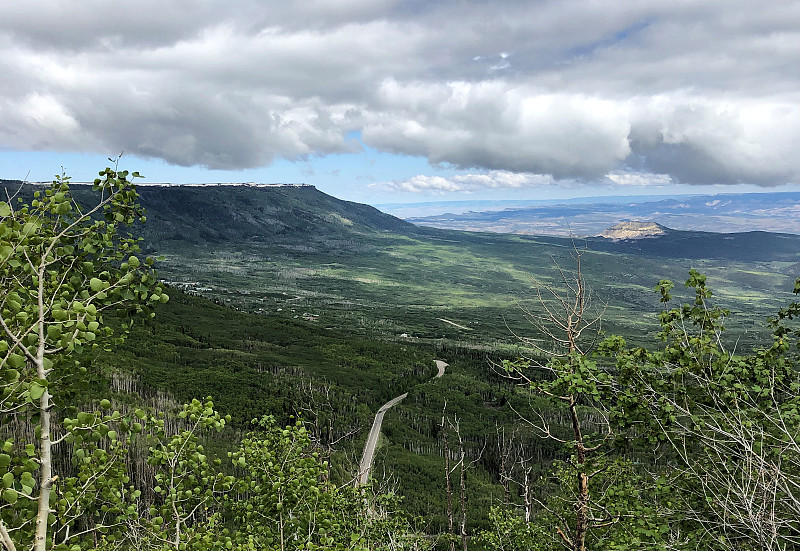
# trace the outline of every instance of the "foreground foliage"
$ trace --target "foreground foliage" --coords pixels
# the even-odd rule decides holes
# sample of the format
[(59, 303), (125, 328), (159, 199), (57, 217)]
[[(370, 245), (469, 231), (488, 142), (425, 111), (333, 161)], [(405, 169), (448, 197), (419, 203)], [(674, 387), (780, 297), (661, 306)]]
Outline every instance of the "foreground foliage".
[[(90, 504), (98, 496), (111, 497), (105, 474), (116, 473), (116, 459), (125, 445), (117, 440), (123, 435), (110, 429), (109, 422), (128, 423), (120, 414), (78, 413), (72, 418), (67, 417), (70, 396), (78, 386), (94, 378), (80, 358), (82, 353), (109, 344), (113, 332), (104, 321), (104, 311), (129, 305), (140, 312), (146, 305), (168, 300), (150, 269), (151, 261), (143, 262), (136, 256), (138, 244), (123, 233), (123, 228), (144, 217), (128, 173), (105, 169), (92, 185), (98, 200), (86, 210), (72, 198), (68, 177), (58, 177), (49, 188), (35, 192), (30, 204), (14, 197), (0, 203), (0, 327), (0, 377), (2, 384), (0, 411), (4, 425), (19, 418), (31, 420), (36, 434), (21, 441), (6, 438), (2, 443), (2, 503), (0, 507), (0, 540), (7, 549), (14, 549), (14, 542), (33, 542), (33, 549), (42, 550), (56, 541), (66, 545), (78, 534), (117, 526), (116, 515), (126, 512), (123, 503), (97, 510)], [(53, 472), (53, 448), (61, 443), (72, 446), (82, 468), (96, 460), (99, 472), (66, 479)], [(96, 445), (100, 436), (111, 443), (104, 450)], [(59, 501), (51, 501), (54, 489)]]
[[(600, 344), (594, 359), (571, 349), (566, 361), (558, 356), (542, 367), (547, 376), (541, 381), (523, 373), (524, 381), (557, 400), (566, 396), (574, 427), (581, 427), (576, 414), (582, 407), (580, 418), (590, 429), (564, 440), (571, 459), (555, 463), (551, 478), (555, 491), (542, 500), (529, 524), (507, 508), (492, 512), (492, 528), (481, 535), (492, 549), (516, 549), (522, 541), (532, 549), (635, 549), (644, 547), (661, 549), (788, 550), (800, 544), (800, 377), (797, 364), (798, 330), (787, 324), (800, 314), (800, 303), (793, 301), (768, 322), (773, 332), (773, 342), (746, 355), (727, 345), (723, 336), (726, 310), (714, 304), (704, 275), (692, 270), (685, 286), (694, 291), (694, 302), (665, 310), (660, 314), (662, 349), (630, 348), (622, 337), (610, 337)], [(672, 282), (663, 279), (655, 288), (665, 306), (671, 301)], [(530, 360), (505, 365), (511, 373), (536, 367)], [(557, 438), (557, 431), (544, 424), (538, 427), (546, 437)], [(581, 448), (605, 452), (596, 458), (589, 458)], [(794, 294), (800, 294), (800, 279), (795, 284)]]
[[(695, 291), (695, 302), (661, 312), (663, 350), (627, 349), (621, 339), (608, 342), (605, 351), (616, 357), (619, 383), (629, 389), (625, 395), (627, 415), (617, 420), (623, 427), (633, 429), (641, 442), (662, 448), (668, 461), (660, 472), (672, 489), (672, 499), (662, 510), (671, 519), (673, 539), (712, 549), (788, 549), (800, 544), (800, 376), (797, 364), (798, 331), (786, 324), (800, 313), (800, 303), (794, 301), (770, 320), (774, 342), (743, 356), (723, 340), (725, 309), (709, 304), (712, 296), (704, 276), (692, 270), (686, 285)], [(672, 283), (664, 280), (655, 288), (664, 304), (670, 303)], [(794, 285), (794, 294), (800, 294), (800, 279)]]

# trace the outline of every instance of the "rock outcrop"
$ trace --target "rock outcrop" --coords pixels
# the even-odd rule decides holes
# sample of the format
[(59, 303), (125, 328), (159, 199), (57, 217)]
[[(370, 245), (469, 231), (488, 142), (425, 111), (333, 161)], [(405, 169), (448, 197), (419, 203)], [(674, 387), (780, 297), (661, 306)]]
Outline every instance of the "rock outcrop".
[(600, 234), (600, 237), (615, 240), (632, 240), (658, 237), (666, 234), (669, 229), (654, 222), (632, 221), (626, 221), (615, 225), (607, 229)]

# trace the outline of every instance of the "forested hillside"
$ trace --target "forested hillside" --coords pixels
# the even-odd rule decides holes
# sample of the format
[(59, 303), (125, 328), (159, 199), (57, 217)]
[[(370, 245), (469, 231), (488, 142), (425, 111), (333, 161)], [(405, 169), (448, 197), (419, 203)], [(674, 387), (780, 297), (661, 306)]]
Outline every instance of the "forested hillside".
[(275, 240), (299, 241), (301, 237), (307, 242), (312, 241), (352, 237), (369, 230), (404, 232), (414, 227), (409, 224), (369, 206), (340, 200), (320, 192), (312, 186), (279, 186), (261, 187), (245, 185), (175, 186), (161, 185), (140, 187), (141, 204), (149, 213), (150, 223), (143, 226), (141, 233), (152, 247), (171, 241), (216, 243), (220, 241), (243, 242), (252, 241), (269, 243)]

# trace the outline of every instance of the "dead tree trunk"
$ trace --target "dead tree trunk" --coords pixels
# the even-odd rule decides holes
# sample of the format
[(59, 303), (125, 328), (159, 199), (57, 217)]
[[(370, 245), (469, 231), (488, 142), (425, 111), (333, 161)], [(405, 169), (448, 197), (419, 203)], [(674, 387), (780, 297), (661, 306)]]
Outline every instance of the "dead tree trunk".
[(447, 430), (444, 413), (445, 404), (443, 410), (443, 414), (441, 427), (443, 434), (443, 438), (445, 465), (446, 488), (447, 498), (448, 533), (450, 541), (450, 550), (455, 551), (453, 505), (451, 479), (450, 460), (449, 456), (450, 454), (447, 435)]
[(466, 484), (465, 477), (466, 469), (464, 448), (460, 432), (457, 432), (459, 442), (460, 464), (460, 496), (461, 516), (460, 533), (463, 551), (467, 551), (466, 516)]
[[(575, 516), (573, 526), (563, 521), (556, 530), (564, 545), (572, 551), (586, 551), (586, 539), (591, 528), (602, 525), (593, 521), (590, 512), (590, 476), (587, 470), (587, 457), (601, 447), (603, 442), (588, 441), (582, 427), (578, 403), (591, 403), (591, 397), (587, 398), (582, 385), (575, 382), (586, 377), (586, 385), (598, 382), (585, 368), (584, 358), (592, 348), (599, 334), (603, 308), (599, 313), (591, 311), (591, 292), (584, 279), (581, 262), (582, 251), (575, 249), (575, 271), (567, 271), (556, 265), (564, 289), (546, 284), (536, 284), (537, 310), (523, 310), (538, 334), (532, 337), (519, 337), (522, 342), (536, 351), (541, 356), (522, 362), (525, 368), (537, 368), (551, 377), (551, 381), (542, 382), (538, 377), (533, 378), (518, 369), (508, 373), (522, 384), (535, 389), (542, 394), (565, 405), (569, 415), (572, 437), (569, 442), (576, 452), (570, 462), (576, 477), (575, 493), (570, 498)], [(546, 438), (566, 442), (557, 438), (544, 418), (540, 415), (540, 422), (530, 424)], [(530, 470), (525, 471), (525, 492), (526, 520), (530, 519)], [(606, 418), (601, 421), (610, 434), (610, 426)]]

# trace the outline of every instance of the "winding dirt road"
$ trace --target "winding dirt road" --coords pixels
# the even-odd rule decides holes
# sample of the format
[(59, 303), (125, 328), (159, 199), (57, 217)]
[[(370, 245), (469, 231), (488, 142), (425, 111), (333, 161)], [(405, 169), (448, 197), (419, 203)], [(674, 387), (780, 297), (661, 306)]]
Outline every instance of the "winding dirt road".
[[(376, 414), (369, 434), (366, 443), (359, 467), (359, 474), (356, 480), (356, 485), (362, 485), (368, 482), (378, 438), (380, 434), (383, 419), (386, 411), (404, 399), (409, 394), (407, 393), (398, 396), (381, 406)], [(438, 371), (437, 375), (433, 378), (439, 378), (443, 375), (448, 364), (440, 360), (434, 360)]]

